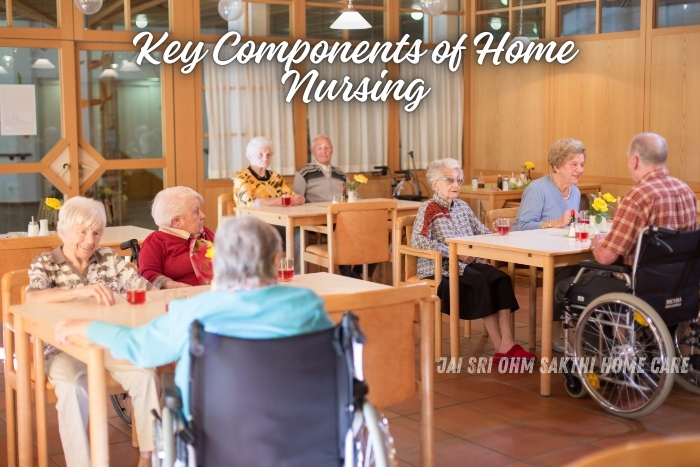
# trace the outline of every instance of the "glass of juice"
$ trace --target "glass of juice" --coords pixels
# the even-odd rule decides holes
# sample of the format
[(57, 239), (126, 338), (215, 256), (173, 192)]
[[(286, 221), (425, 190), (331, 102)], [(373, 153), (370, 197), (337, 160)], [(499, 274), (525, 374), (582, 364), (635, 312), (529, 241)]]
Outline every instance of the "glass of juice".
[(576, 223), (575, 229), (576, 235), (575, 234), (576, 241), (588, 241), (589, 231), (589, 222), (582, 222), (579, 217), (579, 222)]
[(283, 282), (288, 282), (293, 280), (294, 274), (294, 258), (288, 257), (282, 257), (279, 262), (278, 267), (277, 273), (278, 281)]
[(141, 304), (145, 303), (146, 299), (146, 294), (147, 282), (141, 278), (130, 281), (127, 287), (127, 301), (132, 304)]
[(504, 236), (509, 234), (510, 226), (510, 219), (506, 218), (498, 218), (493, 222), (494, 229), (498, 235)]

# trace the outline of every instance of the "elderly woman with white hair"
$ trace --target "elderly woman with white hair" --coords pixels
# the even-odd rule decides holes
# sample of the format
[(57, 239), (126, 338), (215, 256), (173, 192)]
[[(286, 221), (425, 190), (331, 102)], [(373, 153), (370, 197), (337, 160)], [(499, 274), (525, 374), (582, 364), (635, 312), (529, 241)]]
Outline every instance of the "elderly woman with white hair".
[[(115, 299), (114, 294), (125, 294), (131, 282), (144, 280), (112, 248), (97, 247), (106, 225), (106, 216), (104, 205), (92, 199), (75, 197), (68, 200), (59, 211), (57, 234), (64, 244), (49, 252), (38, 255), (31, 263), (29, 270), (29, 283), (26, 296), (27, 303), (61, 302), (78, 298), (91, 298), (101, 305), (114, 305)], [(67, 465), (73, 467), (90, 465), (89, 443), (86, 432), (88, 415), (87, 368), (85, 364), (46, 343), (44, 351), (46, 374), (49, 380), (55, 387), (60, 436)], [(137, 368), (129, 365), (107, 366), (111, 374), (131, 396), (141, 456), (139, 466), (149, 465), (150, 451), (154, 449), (151, 409), (159, 410), (158, 394), (155, 383), (154, 370)]]
[[(426, 175), (429, 184), (435, 192), (433, 198), (420, 206), (414, 223), (411, 244), (415, 248), (441, 251), (443, 259), (441, 269), (443, 277), (438, 292), (442, 302), (442, 312), (449, 315), (450, 293), (459, 293), (460, 318), (471, 320), (482, 318), (495, 347), (494, 360), (513, 358), (533, 359), (537, 357), (515, 343), (510, 323), (510, 314), (519, 308), (509, 276), (479, 259), (463, 255), (459, 256), (459, 291), (449, 291), (449, 247), (445, 239), (492, 233), (490, 229), (480, 222), (467, 203), (457, 198), (463, 181), (463, 170), (456, 159), (447, 158), (434, 161), (429, 165)], [(425, 278), (434, 276), (434, 266), (432, 260), (418, 259), (418, 277)]]
[(139, 263), (139, 273), (160, 289), (167, 289), (208, 284), (211, 280), (210, 265), (201, 263), (208, 260), (194, 253), (201, 245), (214, 240), (214, 233), (204, 226), (205, 215), (200, 208), (204, 200), (200, 194), (188, 187), (177, 186), (162, 190), (155, 197), (152, 204), (152, 216), (159, 229), (146, 237), (140, 250)]
[(292, 205), (299, 205), (304, 204), (305, 200), (304, 196), (295, 193), (286, 183), (281, 175), (268, 169), (273, 153), (273, 144), (264, 137), (259, 136), (252, 139), (248, 144), (246, 150), (246, 156), (250, 162), (250, 166), (240, 170), (235, 174), (233, 190), (234, 200), (237, 207), (251, 207), (255, 205), (272, 206), (282, 206), (282, 195), (290, 195)]
[(109, 349), (115, 358), (131, 360), (135, 365), (146, 367), (162, 365), (179, 359), (174, 380), (183, 394), (183, 415), (189, 416), (188, 383), (190, 362), (189, 345), (189, 326), (196, 319), (203, 324), (206, 331), (232, 337), (259, 339), (287, 337), (329, 329), (334, 325), (324, 310), (323, 300), (306, 288), (277, 285), (277, 265), (282, 249), (281, 238), (274, 227), (250, 216), (239, 218), (226, 218), (218, 228), (216, 236), (216, 254), (214, 258), (215, 281), (212, 290), (187, 299), (171, 302), (167, 313), (138, 328), (132, 328), (97, 321), (77, 320), (59, 323), (56, 328), (56, 339), (64, 343), (69, 335), (81, 335)]

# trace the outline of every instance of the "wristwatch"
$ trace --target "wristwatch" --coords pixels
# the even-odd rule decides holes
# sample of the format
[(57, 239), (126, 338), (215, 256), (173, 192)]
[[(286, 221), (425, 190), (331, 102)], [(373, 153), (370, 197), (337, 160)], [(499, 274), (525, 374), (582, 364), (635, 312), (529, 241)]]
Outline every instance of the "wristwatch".
[(552, 228), (552, 221), (550, 221), (552, 220), (548, 221), (548, 228)]

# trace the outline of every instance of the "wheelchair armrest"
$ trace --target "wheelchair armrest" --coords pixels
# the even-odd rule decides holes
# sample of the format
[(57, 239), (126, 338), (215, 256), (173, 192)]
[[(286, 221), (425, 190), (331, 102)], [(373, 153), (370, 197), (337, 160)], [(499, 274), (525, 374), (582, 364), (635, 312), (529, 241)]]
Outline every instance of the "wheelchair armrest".
[(630, 274), (632, 271), (632, 267), (628, 265), (622, 264), (615, 264), (605, 265), (597, 262), (593, 260), (584, 260), (579, 263), (579, 266), (584, 268), (602, 270), (624, 274)]
[(174, 379), (174, 373), (167, 372), (162, 374), (161, 380), (164, 399), (164, 406), (177, 414), (182, 408), (182, 399), (180, 391), (176, 385)]

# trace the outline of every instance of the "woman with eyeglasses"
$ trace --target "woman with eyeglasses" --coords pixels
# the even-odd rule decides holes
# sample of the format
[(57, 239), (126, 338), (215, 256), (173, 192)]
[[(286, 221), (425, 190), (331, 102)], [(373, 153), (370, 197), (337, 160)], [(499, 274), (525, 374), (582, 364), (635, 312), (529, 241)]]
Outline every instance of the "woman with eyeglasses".
[[(457, 198), (463, 181), (463, 172), (458, 161), (450, 158), (433, 161), (427, 169), (426, 177), (434, 192), (433, 198), (420, 206), (413, 227), (411, 246), (420, 249), (441, 251), (442, 255), (442, 280), (437, 293), (442, 302), (442, 313), (449, 314), (449, 248), (445, 238), (490, 234), (491, 230), (479, 221), (467, 203)], [(494, 362), (511, 358), (535, 359), (536, 356), (515, 343), (510, 323), (510, 314), (519, 308), (510, 277), (479, 258), (461, 255), (459, 259), (459, 287), (460, 319), (474, 320), (482, 318), (495, 347)], [(434, 266), (431, 260), (418, 258), (418, 275), (421, 279), (433, 276)]]

